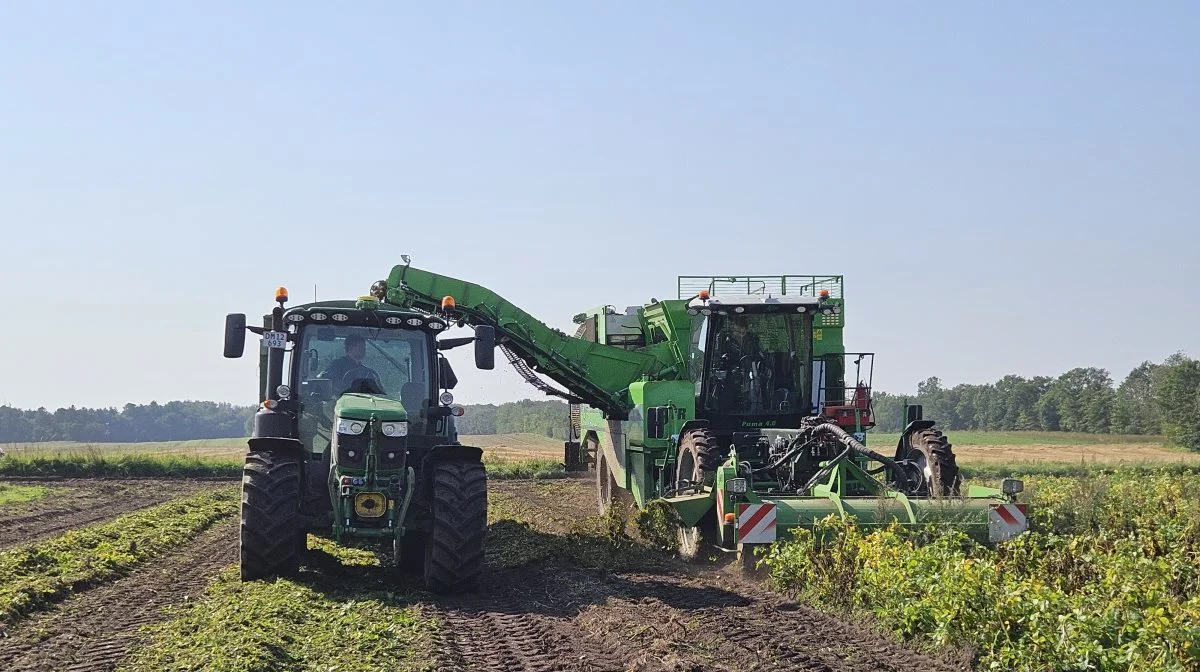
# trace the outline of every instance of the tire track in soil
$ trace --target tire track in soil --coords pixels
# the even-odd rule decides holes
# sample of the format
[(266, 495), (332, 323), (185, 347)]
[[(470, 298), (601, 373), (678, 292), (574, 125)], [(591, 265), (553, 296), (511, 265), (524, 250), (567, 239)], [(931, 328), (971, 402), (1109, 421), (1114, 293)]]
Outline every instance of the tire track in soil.
[(626, 672), (784, 671), (839, 672), (962, 672), (965, 667), (915, 652), (863, 626), (853, 624), (748, 585), (729, 585), (717, 574), (680, 567), (681, 574), (604, 573), (568, 567), (540, 565), (487, 576), (481, 593), (440, 600), (431, 611), (444, 625), (436, 645), (439, 672), (463, 670), (489, 672)]
[(109, 520), (120, 515), (152, 506), (208, 488), (221, 487), (236, 481), (203, 481), (177, 480), (167, 481), (133, 480), (70, 479), (58, 481), (5, 481), (21, 484), (50, 486), (63, 489), (34, 502), (0, 509), (0, 550), (23, 543), (48, 537), (60, 532)]
[(142, 639), (139, 627), (163, 619), (162, 608), (199, 594), (218, 571), (236, 560), (238, 525), (235, 517), (216, 523), (190, 543), (170, 554), (151, 559), (128, 576), (81, 593), (61, 603), (51, 610), (22, 621), (0, 641), (0, 668), (8, 672), (39, 672), (62, 670), (68, 672), (96, 672), (112, 670), (126, 653)]
[[(670, 562), (661, 570), (612, 571), (592, 570), (551, 561), (509, 569), (487, 569), (478, 593), (431, 601), (430, 612), (444, 624), (434, 645), (438, 655), (438, 672), (465, 671), (674, 672), (806, 670), (812, 672), (961, 672), (969, 668), (956, 660), (923, 655), (867, 626), (852, 623), (785, 598), (753, 580), (716, 569)], [(545, 519), (544, 484), (509, 482), (500, 488), (510, 509), (523, 499), (543, 532), (562, 533), (562, 521)], [(590, 503), (591, 492), (582, 481), (571, 498)], [(585, 507), (574, 507), (581, 518), (591, 512)]]
[(529, 587), (531, 577), (514, 573), (485, 577), (484, 585), (494, 587), (481, 593), (441, 600), (431, 612), (444, 624), (434, 645), (439, 656), (437, 672), (481, 671), (546, 672), (557, 670), (569, 670), (583, 672), (621, 672), (626, 669), (621, 657), (590, 644), (570, 622), (571, 608), (564, 609), (561, 600), (546, 592), (542, 602), (529, 595), (516, 595), (511, 588), (521, 585)]

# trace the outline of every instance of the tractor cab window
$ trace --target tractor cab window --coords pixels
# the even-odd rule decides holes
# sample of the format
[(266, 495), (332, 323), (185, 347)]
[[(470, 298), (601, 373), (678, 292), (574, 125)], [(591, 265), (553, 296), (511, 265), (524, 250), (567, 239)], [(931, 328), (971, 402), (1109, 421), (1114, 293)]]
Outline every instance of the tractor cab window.
[(413, 412), (427, 405), (431, 388), (429, 362), (430, 343), (427, 333), (415, 330), (330, 325), (304, 329), (298, 376), (305, 401), (327, 401), (331, 403), (346, 392), (362, 392), (381, 395), (398, 400)]
[(805, 316), (798, 314), (777, 313), (773, 314), (740, 314), (725, 316), (712, 316), (705, 360), (707, 369), (703, 406), (710, 411), (738, 414), (762, 414), (807, 412), (804, 403), (810, 375), (807, 370), (810, 342), (805, 330)]

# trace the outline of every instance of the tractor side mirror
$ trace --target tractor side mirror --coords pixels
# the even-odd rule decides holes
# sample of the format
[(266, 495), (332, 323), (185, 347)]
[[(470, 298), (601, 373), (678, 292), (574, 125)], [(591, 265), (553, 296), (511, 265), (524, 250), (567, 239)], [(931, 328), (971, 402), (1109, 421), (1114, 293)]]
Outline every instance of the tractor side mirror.
[(475, 351), (474, 351), (476, 367), (480, 369), (489, 370), (494, 369), (495, 330), (492, 326), (486, 325), (480, 325), (475, 327)]
[(646, 412), (646, 438), (655, 439), (660, 439), (665, 438), (664, 434), (668, 418), (669, 407), (649, 407)]
[(246, 314), (228, 314), (226, 318), (224, 340), (224, 358), (239, 358), (243, 356), (245, 347), (246, 319)]

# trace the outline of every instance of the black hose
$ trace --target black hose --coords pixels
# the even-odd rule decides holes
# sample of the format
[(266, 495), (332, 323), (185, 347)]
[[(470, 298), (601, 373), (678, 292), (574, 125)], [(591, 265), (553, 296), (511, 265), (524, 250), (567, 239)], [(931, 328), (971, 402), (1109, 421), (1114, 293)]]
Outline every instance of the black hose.
[(870, 459), (884, 464), (893, 469), (903, 473), (901, 466), (893, 460), (871, 450), (837, 425), (827, 423), (814, 427), (814, 433), (824, 432), (832, 434), (843, 442), (848, 448), (861, 455)]

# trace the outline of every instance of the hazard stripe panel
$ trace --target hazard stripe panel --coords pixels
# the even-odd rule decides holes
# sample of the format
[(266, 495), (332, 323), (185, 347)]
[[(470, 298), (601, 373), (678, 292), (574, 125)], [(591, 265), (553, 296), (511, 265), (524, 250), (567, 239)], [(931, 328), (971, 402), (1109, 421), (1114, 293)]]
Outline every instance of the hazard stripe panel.
[(1025, 505), (1019, 504), (1000, 504), (992, 507), (989, 511), (989, 540), (993, 542), (1006, 541), (1028, 530), (1028, 524)]
[(776, 532), (777, 512), (775, 504), (764, 503), (756, 504), (739, 503), (738, 508), (738, 518), (737, 537), (738, 543), (750, 544), (767, 543), (773, 543), (776, 539)]

